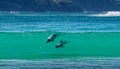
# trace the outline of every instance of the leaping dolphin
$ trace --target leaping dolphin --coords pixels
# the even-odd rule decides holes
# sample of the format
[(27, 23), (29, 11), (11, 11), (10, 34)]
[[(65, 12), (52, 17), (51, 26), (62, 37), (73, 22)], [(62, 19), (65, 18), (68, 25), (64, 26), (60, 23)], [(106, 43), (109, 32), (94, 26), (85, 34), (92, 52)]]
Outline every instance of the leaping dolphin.
[(68, 42), (66, 41), (65, 41), (61, 40), (56, 46), (56, 48), (62, 47)]
[(54, 40), (57, 36), (57, 34), (53, 34), (49, 36), (47, 40), (47, 43), (51, 41), (55, 41)]

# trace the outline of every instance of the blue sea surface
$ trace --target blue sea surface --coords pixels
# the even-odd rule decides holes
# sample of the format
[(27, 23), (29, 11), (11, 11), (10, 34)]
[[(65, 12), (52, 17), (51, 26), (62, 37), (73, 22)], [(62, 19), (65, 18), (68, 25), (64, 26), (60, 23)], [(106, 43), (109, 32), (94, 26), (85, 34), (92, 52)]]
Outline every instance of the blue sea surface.
[[(109, 16), (96, 16), (100, 14), (104, 15), (106, 13), (79, 13), (71, 12), (73, 13), (57, 12), (36, 12), (38, 13), (30, 12), (0, 12), (0, 32), (34, 32), (47, 31), (66, 32), (74, 33), (91, 32), (120, 32), (120, 16)], [(10, 59), (0, 59), (0, 69), (120, 69), (120, 59), (118, 56), (117, 58), (113, 57), (112, 58), (102, 57), (96, 58), (98, 57), (81, 57), (79, 58), (72, 58), (54, 59), (38, 59), (34, 60)], [(97, 15), (95, 16), (92, 15)]]
[(120, 16), (91, 16), (95, 14), (95, 15), (99, 15), (101, 13), (97, 14), (99, 13), (66, 13), (62, 12), (64, 13), (56, 12), (57, 13), (53, 12), (49, 13), (47, 12), (33, 13), (21, 12), (23, 13), (17, 12), (0, 12), (0, 32), (22, 32), (39, 31), (49, 31), (66, 32), (79, 32), (77, 33), (82, 32), (120, 32)]

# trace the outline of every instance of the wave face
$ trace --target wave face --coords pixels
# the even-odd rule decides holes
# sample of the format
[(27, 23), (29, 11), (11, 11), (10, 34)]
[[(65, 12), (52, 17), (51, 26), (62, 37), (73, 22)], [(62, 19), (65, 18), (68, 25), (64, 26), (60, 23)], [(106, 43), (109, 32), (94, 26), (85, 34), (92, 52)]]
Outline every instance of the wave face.
[[(120, 40), (119, 42), (120, 37), (120, 33), (116, 32), (107, 32), (101, 33), (97, 32), (93, 33), (92, 32), (86, 33), (68, 33), (50, 32), (28, 32), (14, 33), (8, 32), (6, 33), (0, 33), (0, 59), (31, 59), (54, 58), (66, 58), (70, 57), (87, 56), (92, 56), (99, 57), (97, 56), (114, 57), (119, 57), (120, 55)], [(53, 33), (57, 33), (60, 35), (53, 41), (55, 42), (46, 43), (47, 39), (48, 36), (52, 34)], [(59, 48), (55, 48), (56, 44), (58, 44), (60, 40), (68, 41), (67, 42), (64, 46)]]
[[(41, 13), (43, 12), (39, 13), (29, 13), (25, 12), (21, 13), (22, 12), (16, 12), (13, 11), (9, 12), (0, 12), (0, 31), (3, 32), (30, 32), (35, 31), (33, 32), (38, 31), (49, 31), (66, 32), (120, 32), (120, 27), (119, 29), (120, 23), (120, 18), (119, 16), (115, 17), (117, 16), (111, 17), (111, 15), (115, 15), (119, 14), (119, 12), (115, 12), (116, 13), (112, 12), (109, 12), (101, 15), (101, 13), (97, 13), (97, 14), (97, 18), (96, 16), (92, 16), (90, 15), (95, 15), (96, 13), (87, 13), (89, 12), (81, 13), (53, 13), (55, 12), (51, 13), (47, 12)], [(107, 15), (109, 17), (103, 17)], [(98, 16), (100, 15), (101, 17)]]

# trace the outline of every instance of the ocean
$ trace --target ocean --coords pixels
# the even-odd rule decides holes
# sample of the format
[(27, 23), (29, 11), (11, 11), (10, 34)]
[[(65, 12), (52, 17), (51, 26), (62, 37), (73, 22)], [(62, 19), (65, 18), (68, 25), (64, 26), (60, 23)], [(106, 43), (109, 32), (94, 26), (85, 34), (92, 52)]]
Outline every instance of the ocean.
[[(73, 12), (67, 12), (69, 13), (63, 12), (18, 12), (12, 11), (10, 12), (0, 12), (0, 69), (119, 69), (120, 67), (120, 12), (83, 12), (85, 13), (79, 12), (81, 13)], [(48, 43), (47, 44), (47, 39), (51, 34), (55, 34), (59, 35), (55, 38), (55, 40)], [(63, 45), (63, 47), (56, 48), (56, 46), (61, 40), (63, 41), (67, 41), (67, 43)]]

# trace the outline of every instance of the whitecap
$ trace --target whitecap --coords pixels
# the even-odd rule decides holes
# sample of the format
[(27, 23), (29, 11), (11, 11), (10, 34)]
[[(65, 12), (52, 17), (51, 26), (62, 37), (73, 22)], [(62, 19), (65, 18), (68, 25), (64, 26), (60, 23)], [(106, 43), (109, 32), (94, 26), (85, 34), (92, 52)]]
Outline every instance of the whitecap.
[(111, 17), (116, 16), (120, 16), (120, 11), (107, 11), (109, 12), (104, 12), (97, 14), (90, 15), (90, 16), (94, 16), (107, 17)]

